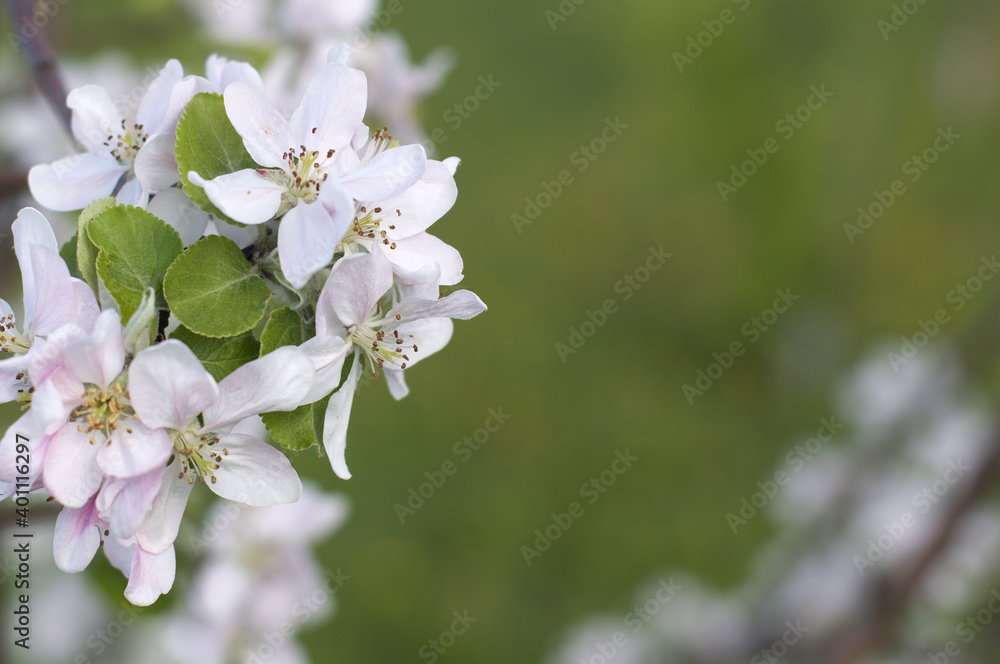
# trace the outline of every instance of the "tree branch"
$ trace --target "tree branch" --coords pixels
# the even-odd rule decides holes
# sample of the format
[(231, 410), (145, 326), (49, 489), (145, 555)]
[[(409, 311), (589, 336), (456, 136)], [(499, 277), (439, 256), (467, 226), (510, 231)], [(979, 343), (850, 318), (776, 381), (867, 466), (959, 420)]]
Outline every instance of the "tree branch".
[(873, 612), (863, 617), (852, 633), (848, 634), (825, 660), (826, 664), (856, 664), (872, 653), (890, 637), (894, 626), (935, 561), (945, 551), (962, 520), (981, 498), (995, 478), (1000, 460), (1000, 431), (998, 431), (984, 459), (971, 477), (966, 489), (950, 506), (939, 528), (925, 548), (899, 575), (889, 579), (877, 589), (873, 599)]
[[(31, 67), (38, 88), (62, 122), (67, 131), (71, 133), (71, 113), (65, 102), (67, 93), (58, 70), (57, 62), (49, 42), (43, 31), (39, 28), (30, 37), (20, 32), (18, 42), (23, 46)], [(16, 30), (25, 25), (35, 26), (33, 0), (7, 0), (8, 9), (12, 20), (12, 27)]]
[(0, 171), (0, 197), (20, 192), (27, 189), (27, 172), (19, 170), (9, 170), (7, 171)]

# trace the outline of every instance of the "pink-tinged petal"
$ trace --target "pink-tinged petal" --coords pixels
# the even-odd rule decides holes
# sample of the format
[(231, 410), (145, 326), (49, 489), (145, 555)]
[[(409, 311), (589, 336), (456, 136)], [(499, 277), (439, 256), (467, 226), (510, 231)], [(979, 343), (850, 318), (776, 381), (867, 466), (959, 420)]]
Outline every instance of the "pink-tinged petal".
[(444, 163), (428, 159), (423, 175), (414, 184), (395, 196), (380, 202), (380, 205), (396, 227), (393, 235), (395, 239), (405, 238), (425, 230), (449, 211), (457, 200), (458, 191), (453, 175)]
[(310, 151), (317, 150), (324, 154), (330, 149), (342, 150), (346, 148), (363, 120), (367, 102), (367, 82), (363, 72), (340, 64), (329, 64), (310, 83), (300, 105), (293, 114), (290, 123), (293, 136)]
[(114, 536), (120, 539), (131, 538), (149, 514), (160, 489), (165, 468), (161, 467), (144, 474), (129, 479), (109, 478), (97, 495), (96, 504), (98, 510), (105, 515)]
[(425, 318), (436, 318), (445, 317), (454, 319), (467, 320), (472, 318), (487, 310), (486, 306), (477, 295), (467, 290), (460, 290), (438, 300), (426, 300), (418, 298), (406, 298), (391, 310), (388, 317), (399, 316), (404, 323)]
[(354, 356), (354, 362), (348, 376), (337, 392), (331, 397), (325, 414), (324, 425), (323, 444), (335, 474), (342, 479), (350, 479), (351, 475), (346, 462), (346, 437), (354, 395), (360, 379), (362, 368), (362, 359), (359, 353)]
[(287, 346), (278, 349), (233, 371), (219, 383), (219, 397), (215, 404), (204, 411), (204, 432), (216, 431), (221, 427), (237, 422), (252, 415), (276, 411), (290, 411), (302, 405), (311, 388), (315, 371), (309, 358), (295, 347)]
[(63, 353), (63, 362), (68, 374), (81, 384), (88, 383), (104, 387), (110, 384), (124, 368), (125, 352), (123, 334), (118, 311), (105, 310), (98, 317), (92, 333), (86, 338), (70, 342)]
[(134, 539), (124, 544), (120, 543), (114, 537), (110, 537), (104, 540), (103, 549), (106, 557), (111, 564), (128, 578), (131, 570), (133, 554)]
[(207, 196), (225, 215), (241, 223), (250, 224), (259, 224), (273, 219), (280, 207), (283, 194), (287, 192), (287, 188), (262, 175), (259, 171), (252, 169), (245, 169), (234, 173), (222, 175), (207, 181), (194, 171), (188, 172), (188, 178), (191, 183), (204, 189)]
[(236, 434), (220, 436), (219, 443), (214, 447), (228, 449), (228, 454), (224, 455), (219, 468), (214, 471), (215, 480), (206, 482), (212, 491), (223, 498), (251, 506), (268, 506), (295, 502), (301, 494), (301, 482), (288, 460), (280, 451), (254, 437)]
[(298, 347), (312, 362), (316, 373), (311, 391), (304, 399), (304, 403), (311, 403), (324, 397), (340, 385), (343, 363), (351, 346), (344, 339), (338, 336), (318, 335)]
[[(28, 478), (29, 483), (40, 477), (43, 467), (43, 460), (48, 441), (43, 431), (37, 426), (31, 413), (25, 413), (6, 430), (0, 442), (0, 481), (13, 484), (17, 483), (19, 478)], [(23, 456), (24, 448), (19, 452), (19, 444), (27, 447), (27, 464)], [(28, 473), (21, 473), (25, 469)]]
[(402, 283), (412, 285), (420, 283), (424, 280), (423, 271), (426, 266), (434, 264), (437, 268), (437, 285), (453, 285), (462, 281), (464, 264), (460, 253), (454, 248), (428, 233), (419, 233), (404, 239), (396, 240), (396, 249), (385, 252), (393, 267), (394, 272)]
[(399, 195), (416, 183), (425, 172), (427, 164), (426, 152), (421, 145), (415, 144), (390, 149), (381, 153), (359, 169), (352, 171), (340, 179), (341, 183), (356, 200), (368, 202), (385, 200)]
[(117, 143), (117, 136), (122, 133), (123, 115), (104, 88), (94, 85), (88, 85), (73, 90), (67, 95), (66, 105), (72, 112), (71, 130), (76, 139), (91, 153), (110, 156), (110, 148), (104, 144), (113, 141), (107, 137), (112, 136)]
[(227, 115), (241, 137), (248, 152), (260, 166), (278, 168), (287, 168), (287, 158), (283, 158), (283, 154), (297, 145), (289, 124), (281, 114), (259, 94), (243, 83), (234, 82), (225, 89), (224, 98)]
[(56, 500), (68, 507), (83, 507), (87, 502), (99, 489), (104, 476), (96, 461), (97, 453), (104, 442), (104, 436), (98, 433), (93, 435), (96, 444), (89, 443), (92, 434), (78, 431), (75, 424), (68, 423), (55, 432), (49, 440), (43, 463), (43, 469), (45, 486)]
[(405, 380), (405, 371), (387, 366), (384, 369), (384, 374), (389, 391), (395, 400), (400, 400), (409, 394), (409, 389)]
[(92, 498), (83, 506), (79, 508), (66, 507), (60, 513), (55, 523), (53, 550), (56, 565), (62, 571), (68, 573), (82, 572), (89, 565), (100, 546), (101, 540), (100, 530), (105, 527)]
[(50, 164), (40, 164), (31, 168), (28, 175), (28, 183), (32, 196), (46, 208), (59, 211), (71, 211), (83, 209), (93, 201), (111, 195), (126, 169), (111, 156), (99, 156), (91, 154), (79, 154), (64, 158)]
[(134, 359), (129, 370), (129, 392), (136, 414), (143, 423), (152, 428), (166, 427), (183, 431), (198, 415), (219, 399), (219, 387), (194, 354), (185, 344), (176, 340), (167, 340), (142, 351)]
[(345, 329), (362, 324), (383, 295), (392, 287), (393, 279), (391, 266), (380, 251), (370, 254), (357, 254), (343, 258), (335, 264), (321, 293), (317, 309), (317, 327), (327, 330), (332, 334), (343, 334)]
[[(168, 188), (159, 193), (151, 199), (147, 207), (147, 211), (161, 219), (176, 230), (180, 236), (185, 247), (202, 238), (208, 226), (210, 215), (199, 208), (190, 199), (181, 189), (173, 188)], [(250, 229), (254, 237), (257, 237), (256, 229)]]
[[(21, 210), (12, 225), (15, 252), (22, 272), (23, 305), (25, 313), (24, 326), (27, 332), (35, 316), (37, 293), (37, 280), (42, 270), (34, 266), (34, 254), (33, 247), (37, 245), (58, 253), (58, 246), (55, 236), (47, 219), (38, 210), (29, 207)], [(11, 313), (8, 305), (7, 312)]]
[(100, 313), (97, 302), (89, 286), (71, 276), (65, 263), (56, 251), (42, 245), (33, 245), (31, 249), (31, 269), (35, 273), (33, 278), (35, 293), (34, 311), (29, 324), (26, 318), (25, 332), (33, 336), (48, 336), (65, 325), (73, 323), (87, 327), (95, 322)]
[(336, 246), (342, 236), (337, 234), (337, 226), (329, 213), (321, 203), (304, 204), (300, 203), (293, 208), (282, 218), (278, 232), (278, 250), (282, 272), (295, 289), (302, 289), (314, 274), (325, 266), (332, 260)]
[(126, 181), (116, 196), (116, 203), (120, 205), (129, 205), (145, 209), (148, 202), (149, 192), (143, 185), (141, 181), (135, 178), (131, 178)]
[(181, 461), (178, 455), (167, 468), (163, 476), (160, 487), (150, 512), (135, 533), (136, 540), (146, 551), (157, 553), (165, 551), (171, 547), (177, 536), (179, 528), (193, 485), (189, 481), (188, 476), (182, 473)]
[(163, 129), (164, 120), (167, 114), (174, 88), (180, 83), (183, 77), (183, 68), (177, 59), (172, 59), (167, 62), (158, 75), (149, 86), (136, 112), (137, 123), (143, 126), (143, 132), (150, 134), (160, 133)]
[(162, 595), (166, 594), (171, 589), (175, 579), (176, 569), (175, 550), (172, 546), (162, 553), (154, 554), (146, 551), (140, 545), (134, 545), (133, 555), (128, 584), (124, 593), (126, 598), (136, 606), (148, 606), (152, 604)]
[(136, 177), (146, 191), (154, 193), (166, 190), (180, 181), (174, 149), (175, 137), (171, 134), (159, 134), (152, 137), (140, 150), (134, 161), (134, 169)]
[(171, 438), (164, 429), (149, 429), (136, 420), (119, 420), (120, 427), (113, 432), (108, 442), (100, 446), (97, 457), (97, 464), (105, 474), (122, 478), (131, 478), (165, 466), (173, 450)]

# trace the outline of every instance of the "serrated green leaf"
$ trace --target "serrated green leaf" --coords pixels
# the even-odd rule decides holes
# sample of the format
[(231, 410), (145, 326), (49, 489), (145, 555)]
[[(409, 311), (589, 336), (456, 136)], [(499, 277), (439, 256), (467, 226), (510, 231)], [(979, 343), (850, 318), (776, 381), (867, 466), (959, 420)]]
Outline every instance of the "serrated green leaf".
[(180, 325), (172, 334), (170, 338), (179, 340), (189, 347), (217, 382), (241, 366), (257, 358), (259, 354), (259, 344), (249, 331), (237, 336), (222, 338), (210, 338), (199, 335)]
[(314, 425), (313, 404), (307, 404), (289, 412), (274, 412), (263, 414), (262, 419), (268, 431), (275, 441), (287, 449), (299, 451), (305, 450), (313, 446), (319, 440), (316, 435)]
[(78, 218), (78, 241), (76, 249), (76, 263), (81, 276), (91, 287), (96, 295), (98, 295), (98, 278), (96, 264), (99, 250), (90, 240), (86, 227), (89, 222), (107, 210), (115, 206), (116, 202), (114, 198), (109, 197), (95, 200), (82, 211)]
[(253, 328), (263, 315), (270, 297), (270, 290), (264, 281), (254, 270), (235, 243), (221, 236), (209, 236), (189, 246), (168, 269), (163, 282), (163, 291), (170, 309), (182, 324), (199, 335), (214, 338), (237, 336)]
[(289, 345), (297, 346), (305, 342), (303, 323), (299, 314), (287, 308), (280, 308), (272, 312), (261, 334), (260, 345), (260, 355), (262, 356), (278, 348)]
[(223, 220), (237, 223), (222, 213), (209, 199), (202, 188), (190, 183), (188, 173), (193, 170), (207, 180), (223, 175), (250, 168), (261, 168), (248, 153), (240, 136), (227, 117), (222, 95), (211, 93), (199, 93), (188, 103), (178, 124), (176, 135), (175, 152), (184, 192), (203, 210)]
[(163, 292), (163, 281), (167, 269), (182, 251), (183, 245), (178, 232), (158, 218), (142, 209), (130, 206), (118, 205), (106, 210), (87, 223), (85, 227), (90, 240), (99, 251), (97, 259), (97, 273), (120, 308), (122, 320), (127, 321), (138, 307), (147, 288), (152, 288), (156, 294), (156, 305), (163, 310), (167, 305)]
[(70, 275), (79, 279), (83, 279), (77, 264), (77, 250), (78, 236), (75, 235), (60, 248), (59, 254), (68, 267)]

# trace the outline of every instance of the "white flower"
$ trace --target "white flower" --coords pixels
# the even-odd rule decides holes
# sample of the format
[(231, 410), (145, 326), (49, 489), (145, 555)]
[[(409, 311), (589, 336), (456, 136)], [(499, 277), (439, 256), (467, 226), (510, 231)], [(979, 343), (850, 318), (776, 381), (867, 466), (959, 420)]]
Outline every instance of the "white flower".
[(292, 410), (302, 403), (311, 386), (314, 372), (311, 362), (299, 350), (289, 347), (281, 348), (241, 367), (217, 383), (185, 345), (175, 340), (168, 340), (138, 353), (129, 370), (130, 391), (137, 416), (150, 427), (168, 429), (172, 438), (175, 458), (167, 470), (151, 513), (137, 533), (137, 542), (146, 552), (161, 553), (173, 543), (194, 481), (205, 483), (219, 496), (247, 505), (262, 506), (292, 502), (300, 496), (301, 486), (297, 475), (283, 454), (271, 446), (252, 436), (229, 432), (232, 426), (248, 416), (260, 413)]
[(438, 300), (407, 296), (384, 315), (379, 304), (394, 286), (392, 268), (379, 249), (371, 254), (356, 254), (342, 259), (335, 264), (319, 298), (316, 317), (316, 337), (301, 347), (316, 363), (316, 383), (310, 397), (320, 398), (334, 388), (339, 381), (343, 361), (349, 351), (354, 350), (354, 361), (348, 376), (329, 402), (324, 421), (324, 444), (336, 475), (345, 479), (350, 477), (345, 458), (346, 432), (354, 394), (366, 359), (373, 374), (384, 368), (390, 390), (395, 398), (402, 398), (407, 392), (402, 370), (445, 346), (451, 338), (452, 319), (469, 319), (486, 310), (486, 306), (472, 291), (460, 290)]
[[(29, 185), (32, 194), (42, 205), (53, 210), (66, 211), (82, 209), (94, 200), (112, 195), (124, 175), (127, 181), (116, 196), (119, 203), (143, 206), (150, 191), (135, 177), (138, 157), (148, 142), (161, 132), (172, 133), (186, 100), (173, 97), (174, 89), (183, 79), (183, 69), (178, 61), (170, 60), (149, 87), (133, 118), (124, 115), (104, 88), (93, 84), (75, 89), (67, 96), (66, 104), (72, 111), (72, 133), (87, 152), (66, 157), (50, 164), (36, 165), (29, 173)], [(151, 159), (147, 171), (159, 176), (163, 169), (155, 164), (160, 160)], [(162, 155), (162, 146), (157, 153)]]
[(313, 80), (289, 122), (254, 90), (240, 83), (232, 83), (224, 93), (226, 112), (253, 159), (267, 170), (248, 169), (206, 180), (193, 170), (188, 175), (191, 182), (204, 188), (209, 198), (224, 214), (241, 223), (260, 224), (282, 215), (278, 233), (278, 252), (283, 273), (294, 288), (303, 288), (312, 275), (331, 262), (337, 244), (348, 229), (354, 214), (354, 200), (374, 200), (392, 197), (414, 183), (425, 170), (426, 158), (423, 147), (413, 145), (377, 152), (365, 163), (349, 146), (362, 127), (366, 101), (366, 82), (363, 72), (332, 62)]

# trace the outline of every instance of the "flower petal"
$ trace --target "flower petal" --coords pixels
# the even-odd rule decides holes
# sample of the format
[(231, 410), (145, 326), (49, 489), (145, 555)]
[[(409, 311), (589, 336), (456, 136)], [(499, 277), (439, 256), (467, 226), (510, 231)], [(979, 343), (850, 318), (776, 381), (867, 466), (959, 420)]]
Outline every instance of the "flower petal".
[[(193, 203), (190, 199), (181, 189), (173, 188), (168, 188), (155, 195), (150, 201), (147, 207), (147, 211), (161, 219), (176, 230), (179, 234), (185, 247), (195, 242), (205, 234), (209, 221), (210, 215)], [(257, 236), (256, 229), (251, 229), (253, 236)]]
[(295, 289), (302, 289), (312, 276), (332, 260), (336, 246), (342, 236), (336, 234), (337, 226), (329, 213), (321, 203), (300, 204), (293, 208), (282, 218), (278, 232), (278, 250), (282, 272)]
[(397, 227), (394, 238), (404, 238), (425, 230), (451, 209), (457, 200), (458, 190), (452, 173), (444, 162), (427, 159), (425, 171), (415, 183), (397, 195), (380, 202), (381, 207), (391, 213), (392, 223)]
[(116, 538), (122, 539), (131, 538), (150, 512), (160, 489), (165, 468), (161, 466), (147, 473), (129, 479), (109, 478), (97, 495), (96, 504), (101, 513), (106, 514), (110, 528)]
[(316, 373), (311, 391), (304, 399), (304, 403), (311, 403), (324, 397), (337, 388), (341, 381), (343, 362), (351, 346), (340, 336), (323, 336), (319, 335), (302, 344), (299, 348), (312, 362)]
[(290, 125), (281, 114), (259, 94), (243, 83), (235, 81), (225, 89), (224, 96), (226, 112), (235, 129), (243, 139), (244, 145), (249, 153), (258, 164), (266, 167), (287, 168), (287, 159), (281, 156), (296, 144)]
[(437, 269), (437, 285), (454, 285), (462, 281), (464, 264), (460, 253), (454, 248), (434, 236), (422, 232), (396, 241), (396, 248), (385, 253), (392, 264), (394, 272), (402, 283), (411, 285), (422, 282), (422, 270), (429, 265), (435, 265)]
[(273, 219), (279, 209), (283, 195), (287, 189), (262, 175), (255, 169), (245, 169), (234, 173), (222, 175), (207, 181), (194, 171), (188, 172), (188, 178), (191, 183), (204, 189), (207, 196), (224, 214), (241, 223), (250, 224), (259, 224)]
[(104, 143), (110, 141), (109, 136), (116, 136), (123, 131), (124, 117), (105, 89), (96, 85), (88, 85), (73, 90), (66, 96), (66, 105), (72, 112), (71, 126), (74, 137), (92, 154), (110, 156), (110, 149)]
[(340, 64), (329, 64), (310, 83), (300, 105), (293, 114), (290, 123), (293, 136), (310, 151), (317, 150), (323, 153), (330, 149), (340, 150), (347, 147), (358, 128), (362, 123), (367, 103), (367, 81), (363, 72)]
[(118, 311), (105, 310), (98, 317), (92, 333), (84, 338), (72, 341), (66, 346), (62, 359), (68, 374), (80, 384), (90, 383), (102, 387), (108, 386), (124, 368), (125, 354), (123, 334)]
[(158, 75), (149, 85), (136, 111), (137, 124), (141, 125), (144, 132), (149, 134), (160, 133), (167, 113), (174, 88), (180, 83), (183, 77), (183, 69), (179, 61), (172, 59), (167, 62)]
[(219, 397), (215, 404), (204, 411), (204, 432), (213, 432), (226, 425), (234, 423), (252, 415), (276, 411), (290, 411), (302, 405), (312, 386), (315, 370), (309, 358), (296, 347), (287, 346), (278, 349), (240, 367), (224, 378), (219, 384)]
[(288, 460), (280, 451), (254, 437), (238, 434), (228, 434), (220, 437), (216, 448), (222, 447), (228, 450), (214, 474), (215, 479), (207, 484), (211, 490), (222, 498), (252, 506), (266, 506), (296, 502), (301, 494), (301, 482)]
[(137, 606), (148, 606), (154, 603), (160, 596), (169, 592), (175, 580), (176, 568), (175, 550), (172, 546), (158, 554), (149, 553), (136, 543), (133, 550), (133, 556), (128, 583), (124, 595), (133, 604)]
[(178, 340), (166, 340), (139, 353), (132, 362), (129, 371), (129, 391), (136, 414), (143, 423), (152, 428), (165, 427), (183, 431), (198, 415), (217, 401), (220, 393), (216, 382), (189, 348)]
[[(0, 482), (16, 483), (18, 477), (28, 477), (31, 483), (42, 474), (44, 456), (47, 445), (47, 440), (45, 434), (35, 422), (30, 410), (19, 417), (5, 432), (0, 442)], [(27, 474), (18, 472), (18, 466), (23, 464), (17, 463), (18, 448), (19, 444), (26, 445), (29, 459)]]
[(58, 253), (58, 244), (51, 226), (43, 214), (34, 208), (27, 207), (21, 210), (12, 225), (15, 252), (22, 274), (22, 286), (24, 313), (24, 327), (27, 331), (34, 318), (37, 288), (36, 281), (41, 271), (32, 264), (34, 256), (31, 246), (40, 245)]
[(177, 536), (179, 528), (193, 485), (182, 471), (180, 455), (176, 455), (174, 460), (167, 468), (162, 478), (160, 487), (150, 512), (135, 533), (136, 540), (146, 551), (157, 553), (165, 551), (171, 547)]
[(159, 134), (152, 137), (141, 149), (134, 160), (134, 169), (136, 177), (146, 191), (154, 193), (166, 190), (180, 181), (177, 162), (174, 152), (175, 137), (171, 134)]
[(66, 264), (56, 251), (44, 246), (36, 245), (31, 247), (31, 270), (36, 273), (33, 278), (35, 292), (32, 304), (34, 311), (30, 320), (26, 317), (25, 332), (32, 336), (48, 336), (65, 325), (73, 323), (88, 328), (93, 325), (101, 312), (92, 291), (84, 282), (71, 277)]
[(52, 210), (63, 211), (81, 210), (95, 200), (111, 195), (126, 169), (110, 156), (99, 156), (87, 153), (66, 157), (50, 164), (40, 164), (31, 168), (28, 175), (28, 182), (31, 193), (43, 206)]
[(95, 498), (91, 498), (85, 505), (79, 508), (65, 507), (58, 516), (55, 524), (53, 548), (55, 563), (60, 570), (67, 573), (78, 573), (87, 568), (100, 546), (101, 540), (100, 529), (106, 526), (99, 516), (95, 503)]
[(322, 291), (317, 306), (317, 330), (326, 330), (328, 334), (342, 335), (347, 328), (362, 324), (383, 295), (392, 287), (393, 279), (391, 266), (380, 251), (372, 254), (355, 254), (344, 258), (336, 262)]
[(346, 463), (346, 437), (354, 395), (360, 379), (362, 367), (362, 359), (360, 354), (356, 354), (349, 375), (337, 392), (332, 395), (325, 414), (324, 425), (323, 443), (335, 474), (342, 479), (350, 479), (351, 474)]
[(123, 478), (130, 478), (147, 473), (157, 468), (162, 468), (170, 457), (173, 447), (171, 439), (164, 429), (149, 429), (137, 421), (124, 422), (119, 420), (120, 427), (113, 432), (108, 442), (100, 446), (97, 456), (97, 462), (102, 471), (108, 475)]
[(88, 442), (91, 436), (87, 433), (78, 431), (75, 424), (68, 423), (56, 431), (49, 440), (43, 463), (43, 475), (46, 488), (63, 506), (82, 508), (99, 489), (104, 476), (96, 461), (97, 453), (103, 443), (103, 436), (97, 436), (95, 445)]
[(379, 201), (397, 196), (416, 183), (426, 170), (427, 162), (425, 149), (419, 143), (390, 149), (379, 154), (366, 164), (340, 178), (341, 183), (355, 199), (366, 202)]
[(393, 308), (389, 313), (388, 317), (400, 316), (403, 321), (411, 321), (426, 318), (432, 318), (445, 317), (454, 319), (467, 320), (472, 318), (487, 310), (486, 306), (477, 295), (467, 290), (460, 290), (438, 300), (427, 300), (419, 298), (406, 298)]

